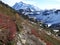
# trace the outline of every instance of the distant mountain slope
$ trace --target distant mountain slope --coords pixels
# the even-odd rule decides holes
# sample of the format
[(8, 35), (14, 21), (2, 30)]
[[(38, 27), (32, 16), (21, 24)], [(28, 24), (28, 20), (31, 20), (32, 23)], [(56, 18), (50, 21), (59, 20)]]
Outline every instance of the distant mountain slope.
[[(54, 12), (51, 11), (51, 13), (47, 14), (47, 12), (45, 16), (45, 13), (44, 15), (42, 11), (42, 14), (36, 16), (37, 20), (40, 20), (47, 24), (51, 24), (60, 23), (60, 19), (59, 21), (60, 17), (60, 12), (59, 14), (60, 11), (58, 11), (56, 10), (55, 12), (53, 9)], [(54, 13), (56, 12), (57, 11), (57, 12), (58, 13)], [(50, 12), (49, 10), (48, 12)]]

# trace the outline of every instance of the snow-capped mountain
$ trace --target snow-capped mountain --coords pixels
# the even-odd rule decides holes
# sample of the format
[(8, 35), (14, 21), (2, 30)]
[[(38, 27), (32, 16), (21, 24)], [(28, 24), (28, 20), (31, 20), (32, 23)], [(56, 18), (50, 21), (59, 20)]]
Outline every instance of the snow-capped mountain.
[[(60, 23), (60, 10), (58, 9), (59, 10), (54, 9), (50, 10), (40, 10), (39, 8), (32, 5), (23, 3), (24, 2), (21, 2), (17, 3), (12, 7), (16, 10), (18, 10), (23, 11), (19, 9), (23, 9), (25, 11), (23, 12), (25, 16), (26, 15), (27, 15), (31, 18), (32, 17), (40, 21), (41, 21), (46, 24), (49, 25)], [(30, 11), (30, 12), (29, 13), (29, 11)]]
[(17, 3), (14, 3), (16, 4), (12, 7), (16, 10), (23, 9), (27, 10), (26, 9), (30, 8), (31, 11), (39, 11), (39, 8), (35, 6), (28, 4), (21, 2)]

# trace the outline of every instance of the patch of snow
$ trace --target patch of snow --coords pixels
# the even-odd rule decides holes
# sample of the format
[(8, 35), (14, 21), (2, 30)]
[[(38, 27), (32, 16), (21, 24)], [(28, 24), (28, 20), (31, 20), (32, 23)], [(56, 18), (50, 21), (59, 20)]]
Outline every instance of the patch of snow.
[(55, 32), (59, 32), (59, 30), (52, 30)]

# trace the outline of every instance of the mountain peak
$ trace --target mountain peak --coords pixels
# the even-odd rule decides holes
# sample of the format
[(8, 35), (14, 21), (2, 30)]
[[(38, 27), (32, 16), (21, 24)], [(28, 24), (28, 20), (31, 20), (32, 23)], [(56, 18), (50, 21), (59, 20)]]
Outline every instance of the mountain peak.
[(23, 2), (21, 0), (19, 3), (23, 4)]
[(38, 11), (41, 10), (37, 7), (33, 5), (24, 3), (22, 1), (20, 2), (19, 3), (14, 5), (13, 8), (16, 10), (23, 9), (27, 10), (27, 8), (29, 8), (34, 11)]

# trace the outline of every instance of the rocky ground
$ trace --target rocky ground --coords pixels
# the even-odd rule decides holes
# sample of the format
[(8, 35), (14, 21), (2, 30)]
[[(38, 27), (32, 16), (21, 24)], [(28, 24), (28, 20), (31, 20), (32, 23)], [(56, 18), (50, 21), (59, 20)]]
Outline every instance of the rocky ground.
[(60, 43), (60, 41), (55, 38), (50, 34), (52, 33), (50, 33), (44, 30), (47, 30), (45, 29), (44, 29), (38, 26), (37, 24), (33, 23), (33, 24), (32, 26), (31, 22), (25, 21), (23, 23), (22, 21), (23, 31), (22, 29), (21, 33), (17, 34), (18, 36), (17, 35), (18, 39), (17, 45), (57, 45), (58, 44), (59, 45)]
[(23, 29), (24, 30), (20, 33), (16, 35), (18, 35), (18, 39), (20, 38), (20, 41), (18, 40), (17, 45), (46, 45), (46, 43), (37, 37), (33, 34), (32, 34), (31, 30), (34, 29), (30, 26), (33, 26), (27, 23), (22, 23)]

